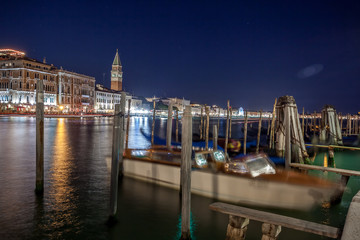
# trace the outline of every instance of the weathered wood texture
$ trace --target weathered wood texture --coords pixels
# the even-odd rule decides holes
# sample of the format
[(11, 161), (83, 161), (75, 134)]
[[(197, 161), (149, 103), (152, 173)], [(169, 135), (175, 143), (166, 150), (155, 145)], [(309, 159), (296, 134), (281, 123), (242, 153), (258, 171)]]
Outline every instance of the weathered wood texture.
[(43, 194), (44, 188), (44, 95), (43, 80), (38, 79), (37, 81), (36, 94), (36, 185), (35, 189), (36, 193), (41, 194)]
[(247, 227), (249, 223), (249, 219), (231, 215), (229, 215), (229, 222), (227, 228), (226, 236), (226, 240), (244, 240), (246, 235), (247, 229)]
[(338, 238), (340, 235), (340, 229), (338, 228), (312, 222), (294, 218), (281, 215), (252, 209), (233, 205), (219, 202), (216, 202), (210, 205), (210, 209), (219, 212), (226, 214), (240, 217), (271, 224), (293, 229), (297, 230), (311, 233), (332, 238)]
[(181, 179), (182, 193), (181, 230), (181, 239), (190, 239), (190, 220), (191, 198), (191, 164), (192, 142), (192, 122), (191, 107), (186, 105), (183, 117), (182, 134), (182, 138), (181, 161)]
[(281, 226), (267, 223), (263, 223), (262, 226), (262, 235), (263, 233), (261, 240), (276, 240), (281, 231)]

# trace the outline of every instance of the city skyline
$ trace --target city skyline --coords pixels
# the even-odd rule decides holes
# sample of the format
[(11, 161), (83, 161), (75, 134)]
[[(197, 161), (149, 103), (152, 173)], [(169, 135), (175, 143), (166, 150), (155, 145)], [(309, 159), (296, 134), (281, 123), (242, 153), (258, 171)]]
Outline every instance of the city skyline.
[(0, 48), (11, 48), (21, 50), (31, 57), (40, 60), (46, 57), (48, 63), (94, 77), (97, 83), (110, 87), (110, 73), (115, 51), (118, 49), (123, 68), (123, 86), (125, 90), (140, 96), (183, 97), (199, 103), (216, 104), (224, 107), (228, 98), (233, 106), (254, 110), (271, 110), (275, 98), (285, 95), (293, 95), (300, 110), (304, 106), (306, 111), (320, 111), (325, 104), (335, 105), (336, 111), (346, 113), (356, 113), (360, 111), (360, 103), (356, 101), (358, 96), (360, 69), (360, 20), (358, 15), (360, 4), (354, 1), (343, 2), (319, 2), (308, 4), (301, 2), (281, 3), (269, 3), (264, 1), (247, 3), (233, 2), (224, 3), (212, 1), (204, 2), (177, 1), (173, 2), (145, 2), (137, 1), (130, 3), (76, 2), (57, 4), (44, 1), (37, 4), (26, 2), (20, 5), (10, 2), (2, 3), (4, 12), (1, 16), (3, 37), (0, 41)]

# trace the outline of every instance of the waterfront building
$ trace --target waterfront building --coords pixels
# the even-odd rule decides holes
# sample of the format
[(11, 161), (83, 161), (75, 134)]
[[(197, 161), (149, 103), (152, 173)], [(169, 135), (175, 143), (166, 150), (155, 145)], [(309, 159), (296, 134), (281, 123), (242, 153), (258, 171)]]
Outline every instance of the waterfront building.
[(111, 73), (111, 90), (120, 91), (122, 91), (122, 75), (123, 75), (121, 62), (120, 59), (118, 52), (118, 50), (116, 50), (116, 53), (113, 61)]
[[(95, 97), (96, 95), (95, 102), (95, 111), (99, 113), (106, 113), (113, 114), (114, 112), (114, 108), (115, 104), (120, 104), (121, 96), (121, 92), (123, 91), (118, 91), (107, 88), (104, 86), (100, 84), (96, 84), (95, 93), (96, 91)], [(130, 94), (126, 93), (126, 101), (133, 98)], [(132, 108), (136, 107), (136, 103), (135, 101), (131, 101), (131, 108)], [(128, 106), (127, 102), (125, 106), (126, 112), (127, 110)]]
[(94, 110), (95, 100), (95, 78), (81, 74), (65, 70), (61, 67), (61, 68), (56, 70), (58, 77), (58, 104), (62, 107), (64, 112), (72, 112), (76, 113), (83, 112), (91, 112)]
[(15, 109), (19, 111), (35, 111), (36, 95), (36, 83), (38, 79), (43, 80), (44, 88), (44, 99), (45, 111), (50, 112), (62, 110), (64, 112), (89, 112), (93, 111), (95, 99), (95, 78), (58, 68), (51, 64), (47, 64), (45, 59), (41, 62), (37, 60), (27, 57), (24, 52), (8, 49), (0, 49), (0, 101), (2, 110)]
[(44, 101), (45, 109), (49, 111), (54, 111), (56, 107), (57, 82), (57, 75), (55, 71), (56, 68), (52, 65), (29, 58), (25, 56), (25, 53), (10, 49), (0, 49), (0, 101), (3, 109), (7, 109), (11, 108), (23, 111), (29, 111), (34, 110), (33, 106), (36, 101), (36, 83), (38, 79), (42, 79), (44, 84)]

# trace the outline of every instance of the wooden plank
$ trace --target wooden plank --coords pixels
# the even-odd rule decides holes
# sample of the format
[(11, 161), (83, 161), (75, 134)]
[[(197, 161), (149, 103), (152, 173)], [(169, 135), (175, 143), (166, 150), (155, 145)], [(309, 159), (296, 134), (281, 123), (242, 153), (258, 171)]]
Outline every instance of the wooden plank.
[(241, 217), (246, 218), (257, 221), (274, 224), (293, 229), (297, 230), (311, 233), (332, 238), (339, 238), (341, 230), (338, 228), (312, 222), (294, 218), (281, 215), (252, 209), (233, 205), (219, 202), (215, 202), (209, 206), (211, 210), (227, 214)]
[(344, 146), (332, 145), (328, 145), (312, 144), (305, 144), (305, 146), (317, 147), (322, 148), (338, 148), (343, 149), (356, 150), (360, 150), (360, 148), (358, 147), (352, 147)]
[(319, 166), (303, 164), (293, 163), (291, 163), (290, 166), (302, 169), (313, 170), (318, 170), (323, 171), (332, 172), (343, 175), (348, 176), (360, 176), (360, 171), (356, 171), (343, 169), (332, 168)]

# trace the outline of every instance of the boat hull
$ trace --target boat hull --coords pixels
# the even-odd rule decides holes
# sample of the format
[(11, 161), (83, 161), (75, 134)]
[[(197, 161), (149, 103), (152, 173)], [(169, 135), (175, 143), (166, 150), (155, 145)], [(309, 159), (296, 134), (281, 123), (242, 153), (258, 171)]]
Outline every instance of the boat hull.
[[(193, 193), (223, 201), (241, 204), (247, 204), (267, 207), (292, 209), (307, 210), (323, 202), (328, 202), (335, 193), (337, 188), (324, 188), (316, 186), (290, 184), (276, 181), (270, 181), (259, 178), (251, 178), (222, 173), (217, 173), (213, 172), (208, 169), (193, 169), (191, 174), (191, 192)], [(180, 183), (180, 166), (163, 164), (146, 160), (132, 159), (124, 158), (124, 175), (176, 189), (179, 189)]]

